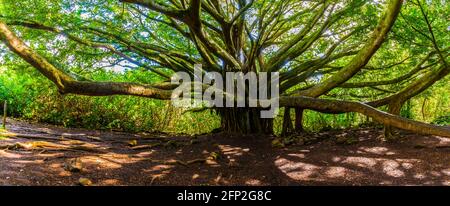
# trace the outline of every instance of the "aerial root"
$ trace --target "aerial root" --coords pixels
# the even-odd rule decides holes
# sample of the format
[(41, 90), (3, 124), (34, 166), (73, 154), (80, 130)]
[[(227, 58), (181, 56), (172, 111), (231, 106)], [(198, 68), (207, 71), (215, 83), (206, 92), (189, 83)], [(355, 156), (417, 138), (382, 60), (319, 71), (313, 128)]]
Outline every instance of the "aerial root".
[(160, 143), (155, 143), (153, 144), (149, 144), (141, 145), (130, 147), (132, 150), (136, 150), (149, 149), (159, 146), (163, 145)]

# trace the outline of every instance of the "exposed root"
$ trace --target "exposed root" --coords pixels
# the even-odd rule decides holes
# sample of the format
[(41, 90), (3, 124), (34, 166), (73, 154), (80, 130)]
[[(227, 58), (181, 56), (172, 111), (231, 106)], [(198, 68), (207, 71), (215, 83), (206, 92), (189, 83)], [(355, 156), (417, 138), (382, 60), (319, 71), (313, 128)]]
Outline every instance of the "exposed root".
[(106, 153), (106, 151), (105, 150), (89, 147), (79, 145), (73, 146), (64, 145), (58, 144), (42, 141), (34, 141), (30, 142), (20, 143), (20, 142), (12, 144), (4, 145), (0, 145), (0, 149), (19, 150), (23, 149), (24, 150), (31, 150), (42, 149), (48, 151), (62, 150), (65, 151), (80, 151), (96, 153)]
[(104, 140), (99, 137), (91, 136), (87, 135), (89, 136), (85, 136), (86, 138), (96, 141), (100, 142), (104, 142)]
[(160, 143), (155, 143), (153, 144), (140, 145), (131, 147), (129, 147), (133, 150), (149, 149), (159, 146), (163, 145)]
[(33, 139), (50, 140), (58, 141), (61, 139), (57, 138), (44, 136), (28, 134), (21, 134), (9, 132), (2, 132), (1, 131), (0, 136), (7, 137), (23, 138), (28, 139)]

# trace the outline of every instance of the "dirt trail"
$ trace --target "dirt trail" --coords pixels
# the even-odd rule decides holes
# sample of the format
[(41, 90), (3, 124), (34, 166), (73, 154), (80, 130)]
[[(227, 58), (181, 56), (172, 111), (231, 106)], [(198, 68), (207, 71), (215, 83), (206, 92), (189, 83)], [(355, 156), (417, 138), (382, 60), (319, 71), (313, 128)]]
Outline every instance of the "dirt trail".
[[(102, 153), (73, 150), (50, 150), (44, 149), (28, 150), (17, 148), (0, 150), (0, 185), (76, 185), (81, 177), (91, 179), (94, 185), (450, 185), (450, 140), (433, 136), (421, 136), (410, 134), (402, 134), (405, 138), (397, 144), (381, 143), (377, 138), (382, 132), (377, 129), (364, 129), (324, 132), (316, 134), (316, 138), (326, 138), (321, 142), (309, 145), (295, 145), (284, 148), (272, 148), (271, 137), (221, 135), (217, 134), (193, 138), (185, 136), (172, 137), (161, 135), (95, 131), (82, 129), (69, 129), (43, 124), (32, 124), (21, 121), (10, 120), (8, 127), (10, 132), (47, 137), (51, 138), (49, 142), (61, 145), (80, 145), (106, 151)], [(41, 141), (15, 137), (0, 139), (0, 145), (10, 145), (18, 142)], [(336, 144), (335, 138), (344, 136), (356, 137), (359, 142), (349, 145)], [(67, 169), (68, 162), (75, 160), (81, 163), (81, 172)], [(137, 146), (151, 145), (151, 148), (131, 149), (137, 142)]]

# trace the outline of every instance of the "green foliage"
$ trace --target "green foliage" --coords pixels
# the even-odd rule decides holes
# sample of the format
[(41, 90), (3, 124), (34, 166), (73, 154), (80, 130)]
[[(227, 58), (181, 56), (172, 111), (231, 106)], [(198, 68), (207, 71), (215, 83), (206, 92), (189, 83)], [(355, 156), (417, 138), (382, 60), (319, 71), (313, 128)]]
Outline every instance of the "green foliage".
[[(8, 69), (0, 69), (0, 101), (8, 100), (8, 113), (12, 116), (70, 127), (80, 127), (92, 129), (117, 130), (134, 132), (147, 131), (157, 131), (196, 134), (208, 132), (220, 126), (220, 119), (209, 111), (194, 113), (190, 112), (184, 113), (182, 109), (175, 108), (168, 102), (136, 97), (124, 96), (93, 97), (73, 95), (61, 96), (52, 84), (31, 68), (16, 66), (16, 70)], [(130, 71), (120, 75), (109, 72), (100, 71), (92, 74), (90, 78), (98, 80), (131, 81), (142, 82), (153, 78), (148, 72)]]
[(447, 116), (441, 116), (435, 119), (432, 123), (437, 125), (446, 126), (450, 126), (450, 115), (445, 115)]

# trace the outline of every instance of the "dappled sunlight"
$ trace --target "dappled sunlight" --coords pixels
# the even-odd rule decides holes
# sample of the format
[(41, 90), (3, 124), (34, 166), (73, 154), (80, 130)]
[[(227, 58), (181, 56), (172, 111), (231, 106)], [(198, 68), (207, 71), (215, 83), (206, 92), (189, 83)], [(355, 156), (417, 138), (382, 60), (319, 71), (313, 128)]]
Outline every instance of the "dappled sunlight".
[[(275, 165), (285, 174), (291, 178), (298, 181), (317, 181), (319, 182), (324, 181), (327, 179), (340, 179), (345, 181), (349, 181), (362, 175), (358, 172), (345, 167), (339, 166), (321, 166), (314, 164), (303, 162), (301, 161), (289, 160), (285, 158), (277, 158), (275, 161)], [(292, 156), (291, 154), (287, 156)]]
[(450, 177), (450, 168), (445, 169), (441, 170), (442, 174), (443, 174)]
[(405, 163), (401, 163), (401, 165), (403, 168), (409, 170), (407, 169), (412, 169), (414, 165), (413, 164), (408, 162), (403, 162)]
[(414, 159), (398, 159), (392, 160), (384, 158), (378, 158), (360, 157), (350, 156), (352, 157), (347, 157), (341, 162), (347, 164), (365, 168), (370, 170), (377, 171), (380, 166), (385, 175), (393, 177), (405, 177), (405, 170), (413, 169), (415, 163), (421, 162), (420, 160)]
[(415, 178), (418, 179), (425, 179), (426, 177), (426, 175), (419, 173), (412, 176)]
[(257, 186), (262, 184), (262, 182), (260, 180), (256, 179), (249, 179), (251, 180), (247, 180), (245, 183), (246, 185)]
[(62, 164), (60, 163), (52, 163), (47, 165), (49, 166), (47, 167), (52, 168), (62, 168)]
[[(309, 182), (313, 181), (317, 183), (325, 181), (329, 182), (338, 181), (342, 184), (346, 184), (353, 185), (354, 181), (358, 182), (373, 178), (367, 174), (370, 174), (379, 179), (377, 184), (382, 185), (396, 185), (405, 178), (414, 178), (418, 183), (411, 182), (406, 185), (433, 185), (437, 184), (448, 185), (450, 178), (450, 168), (438, 170), (430, 170), (423, 172), (419, 172), (424, 170), (423, 165), (427, 160), (415, 158), (407, 158), (407, 156), (398, 154), (388, 147), (378, 147), (362, 146), (346, 151), (347, 155), (324, 156), (326, 159), (316, 159), (320, 152), (313, 150), (308, 153), (289, 153), (277, 157), (274, 162), (275, 166), (284, 174), (290, 178), (302, 182)], [(439, 164), (434, 164), (435, 167), (446, 166)], [(345, 150), (344, 147), (338, 149)], [(332, 154), (328, 151), (327, 154)]]
[(382, 162), (383, 172), (390, 176), (395, 177), (401, 177), (405, 176), (404, 172), (403, 171), (399, 169), (399, 165), (400, 166), (398, 162), (390, 160), (386, 160)]
[(102, 185), (111, 186), (120, 185), (120, 181), (116, 179), (107, 179), (100, 181), (101, 186)]
[(440, 172), (436, 171), (431, 171), (430, 174), (436, 177), (441, 177), (442, 175)]
[(385, 147), (359, 147), (357, 153), (368, 153), (380, 155), (393, 155), (397, 153), (390, 151), (389, 150), (389, 149)]
[(62, 170), (57, 174), (62, 177), (67, 177), (72, 176), (72, 173), (68, 171)]
[(300, 158), (305, 158), (305, 154), (299, 154), (291, 153), (293, 154), (288, 154), (288, 156)]
[(197, 174), (192, 175), (192, 180), (198, 179), (200, 176), (200, 175), (196, 173)]
[(343, 177), (350, 172), (347, 168), (341, 167), (327, 167), (325, 171), (326, 176), (332, 178), (336, 178)]
[(72, 176), (72, 173), (69, 171), (65, 170), (63, 164), (61, 163), (52, 163), (47, 166), (47, 170), (50, 172), (54, 173), (61, 177), (68, 177)]
[(294, 179), (301, 180), (306, 180), (311, 179), (310, 175), (311, 176), (317, 173), (321, 167), (311, 164), (300, 162), (295, 162), (284, 158), (280, 158), (275, 161), (275, 165), (284, 173), (290, 177)]
[[(167, 137), (171, 139), (160, 141), (163, 145), (135, 150), (127, 143), (135, 137), (128, 134), (106, 133), (109, 135), (100, 135), (101, 141), (90, 139), (79, 135), (91, 133), (65, 132), (63, 136), (55, 130), (51, 141), (61, 145), (79, 145), (102, 149), (100, 151), (38, 149), (29, 150), (22, 148), (0, 150), (0, 161), (6, 162), (6, 167), (0, 165), (0, 183), (4, 185), (12, 184), (19, 185), (77, 185), (80, 177), (89, 178), (96, 185), (243, 185), (255, 186), (262, 185), (430, 185), (449, 185), (450, 169), (444, 160), (446, 149), (436, 150), (412, 149), (414, 144), (407, 145), (408, 150), (394, 144), (376, 144), (371, 140), (348, 145), (338, 145), (331, 141), (323, 141), (315, 144), (278, 148), (273, 148), (270, 139), (260, 141), (235, 139), (220, 135), (196, 139), (200, 141), (190, 145), (191, 137)], [(82, 164), (81, 171), (74, 171), (67, 168), (67, 163), (77, 158)], [(138, 145), (153, 144), (160, 140), (140, 139), (136, 137)], [(354, 135), (365, 131), (347, 131), (345, 135)], [(30, 139), (14, 138), (12, 142), (26, 142)], [(435, 141), (436, 137), (422, 138)], [(173, 143), (169, 147), (164, 144), (169, 141)], [(432, 155), (439, 155), (442, 161)], [(444, 154), (437, 152), (444, 151)]]
[(142, 171), (149, 172), (159, 172), (163, 174), (168, 174), (170, 170), (171, 169), (175, 167), (172, 165), (161, 164), (159, 165), (152, 166), (150, 169), (145, 169)]
[(245, 153), (249, 152), (251, 150), (248, 148), (235, 147), (228, 145), (218, 145), (218, 146), (223, 153), (223, 154), (227, 155), (236, 156), (241, 156)]
[(80, 158), (84, 165), (85, 164), (87, 166), (91, 165), (95, 166), (99, 168), (106, 168), (113, 169), (117, 169), (122, 167), (122, 165), (115, 160), (116, 159), (112, 160), (105, 158), (103, 158), (95, 156), (85, 156), (81, 158)]
[(377, 163), (376, 159), (372, 158), (362, 157), (347, 157), (341, 162), (344, 163), (350, 164), (360, 167), (368, 168), (369, 169), (374, 167)]
[[(249, 148), (235, 147), (228, 145), (218, 145), (218, 147), (223, 155), (228, 159), (229, 163), (230, 166), (234, 166), (238, 165), (237, 161), (237, 157), (239, 157), (250, 151), (250, 149)], [(209, 161), (212, 165), (216, 165), (213, 161)]]
[(148, 169), (143, 169), (142, 171), (145, 173), (149, 173), (149, 177), (151, 177), (151, 183), (152, 183), (156, 180), (161, 179), (165, 177), (170, 174), (172, 170), (175, 166), (171, 165), (162, 164), (158, 165), (155, 165)]
[(439, 144), (446, 145), (450, 144), (450, 139), (448, 138), (441, 137), (437, 136), (432, 136), (435, 137), (439, 142)]
[(142, 151), (144, 152), (140, 152), (138, 153), (133, 155), (133, 157), (142, 158), (147, 158), (151, 156), (153, 153), (154, 155), (154, 151)]

